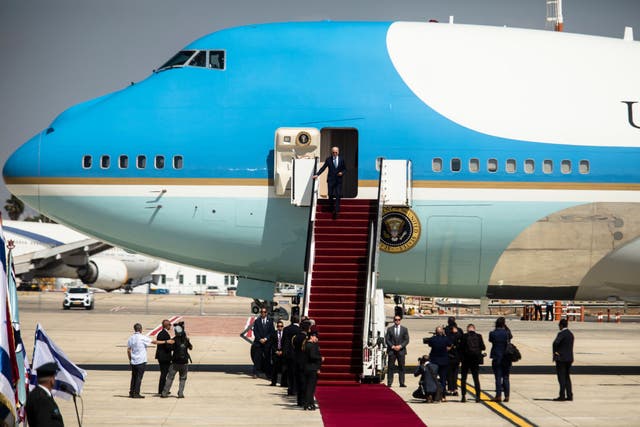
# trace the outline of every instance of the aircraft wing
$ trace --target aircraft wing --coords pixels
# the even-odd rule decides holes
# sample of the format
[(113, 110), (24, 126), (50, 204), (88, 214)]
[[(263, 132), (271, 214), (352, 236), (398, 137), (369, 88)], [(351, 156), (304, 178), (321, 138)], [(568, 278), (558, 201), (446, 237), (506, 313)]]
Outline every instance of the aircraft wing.
[(89, 257), (96, 254), (111, 248), (112, 246), (106, 243), (93, 239), (83, 240), (17, 256), (14, 259), (14, 263), (15, 273), (23, 279), (29, 280), (34, 277), (46, 277), (50, 275), (46, 272), (51, 272), (64, 266), (69, 266), (75, 268), (87, 265)]

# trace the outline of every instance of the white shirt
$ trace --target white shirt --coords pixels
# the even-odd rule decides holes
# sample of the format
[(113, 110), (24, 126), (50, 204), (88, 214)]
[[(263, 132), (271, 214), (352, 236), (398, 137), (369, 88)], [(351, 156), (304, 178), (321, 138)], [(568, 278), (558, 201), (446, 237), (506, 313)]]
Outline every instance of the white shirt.
[(141, 334), (140, 332), (136, 332), (129, 338), (127, 343), (127, 347), (131, 349), (131, 364), (138, 365), (143, 363), (147, 363), (147, 354), (146, 347), (151, 346), (151, 338)]

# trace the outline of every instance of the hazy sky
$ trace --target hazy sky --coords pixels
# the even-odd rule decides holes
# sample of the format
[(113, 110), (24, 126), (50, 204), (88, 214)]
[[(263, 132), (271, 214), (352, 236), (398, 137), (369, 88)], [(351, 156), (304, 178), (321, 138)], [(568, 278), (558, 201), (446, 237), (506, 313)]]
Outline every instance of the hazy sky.
[[(223, 28), (255, 23), (310, 20), (366, 20), (387, 21), (401, 20), (424, 21), (433, 18), (446, 23), (452, 14), (456, 23), (498, 25), (538, 29), (545, 29), (546, 0), (232, 0), (0, 0), (0, 167), (17, 147), (47, 126), (60, 113), (72, 105), (120, 89), (133, 81), (142, 80), (174, 53), (194, 39)], [(640, 40), (640, 0), (564, 0), (565, 31), (615, 37), (622, 37), (625, 26), (636, 26), (636, 40)], [(4, 184), (0, 182), (0, 207), (9, 196)]]

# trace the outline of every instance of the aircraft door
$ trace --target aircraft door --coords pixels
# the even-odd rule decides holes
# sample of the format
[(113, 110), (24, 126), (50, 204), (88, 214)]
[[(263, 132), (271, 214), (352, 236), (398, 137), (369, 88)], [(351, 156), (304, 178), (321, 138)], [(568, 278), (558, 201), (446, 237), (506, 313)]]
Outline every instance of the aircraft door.
[[(358, 133), (357, 129), (351, 128), (324, 128), (321, 130), (320, 161), (318, 167), (321, 167), (325, 159), (331, 155), (331, 147), (336, 146), (340, 149), (340, 155), (344, 159), (347, 170), (343, 178), (343, 198), (353, 198), (357, 197), (358, 191)], [(328, 190), (325, 177), (320, 181), (319, 194), (322, 197), (328, 197)]]
[[(320, 141), (320, 132), (314, 128), (283, 128), (277, 128), (275, 135), (274, 154), (274, 186), (276, 195), (283, 196), (292, 189), (292, 185), (295, 159), (308, 159), (312, 160), (319, 155)], [(307, 176), (303, 178), (310, 181), (310, 174), (306, 174), (301, 165), (305, 162), (300, 162), (298, 171)], [(298, 186), (302, 186), (302, 180)]]

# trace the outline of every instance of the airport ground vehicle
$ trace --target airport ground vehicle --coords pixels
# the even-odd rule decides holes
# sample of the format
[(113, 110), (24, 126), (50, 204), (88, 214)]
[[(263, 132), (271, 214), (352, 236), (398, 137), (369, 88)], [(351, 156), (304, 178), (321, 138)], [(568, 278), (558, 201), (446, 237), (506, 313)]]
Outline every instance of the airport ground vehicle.
[(63, 309), (67, 310), (73, 307), (77, 307), (84, 308), (91, 311), (94, 307), (94, 296), (93, 292), (87, 287), (75, 287), (73, 288), (69, 288), (65, 294), (63, 305)]

